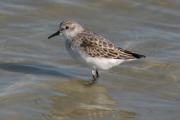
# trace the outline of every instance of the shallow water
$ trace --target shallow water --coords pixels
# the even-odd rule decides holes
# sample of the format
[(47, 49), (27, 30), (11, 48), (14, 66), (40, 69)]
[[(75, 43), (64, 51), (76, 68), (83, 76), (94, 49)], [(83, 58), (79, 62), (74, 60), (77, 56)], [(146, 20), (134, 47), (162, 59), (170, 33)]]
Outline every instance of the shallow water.
[[(95, 0), (91, 1), (85, 0), (46, 0), (42, 1), (28, 0), (0, 0), (0, 33), (1, 35), (0, 46), (0, 120), (49, 120), (82, 120), (86, 119), (91, 120), (155, 120), (179, 120), (180, 116), (180, 59), (180, 2), (177, 0), (123, 0), (116, 1), (110, 0)], [(148, 58), (123, 64), (108, 71), (101, 71), (101, 76), (97, 84), (91, 87), (84, 86), (84, 84), (90, 77), (90, 70), (79, 65), (68, 55), (64, 47), (64, 42), (63, 38), (55, 38), (48, 41), (47, 36), (56, 31), (59, 23), (59, 22), (67, 18), (74, 19), (93, 31), (102, 34), (121, 47), (138, 52), (147, 56)]]

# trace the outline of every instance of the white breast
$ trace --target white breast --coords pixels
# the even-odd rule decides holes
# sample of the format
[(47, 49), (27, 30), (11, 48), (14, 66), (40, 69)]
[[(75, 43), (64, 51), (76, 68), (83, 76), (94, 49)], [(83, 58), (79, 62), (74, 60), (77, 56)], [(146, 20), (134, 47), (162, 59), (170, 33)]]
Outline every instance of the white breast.
[(84, 65), (86, 65), (87, 64), (84, 58), (85, 57), (85, 53), (84, 55), (83, 52), (80, 51), (79, 48), (71, 44), (73, 43), (69, 40), (66, 40), (66, 48), (69, 53), (71, 56), (72, 57), (80, 63)]

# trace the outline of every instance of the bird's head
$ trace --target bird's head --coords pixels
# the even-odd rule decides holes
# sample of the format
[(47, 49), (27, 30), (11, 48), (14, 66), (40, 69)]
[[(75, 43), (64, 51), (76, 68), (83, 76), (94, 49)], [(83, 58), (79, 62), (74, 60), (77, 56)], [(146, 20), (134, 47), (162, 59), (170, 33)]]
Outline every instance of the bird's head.
[(70, 20), (66, 20), (62, 22), (61, 21), (58, 31), (49, 36), (48, 39), (49, 39), (56, 36), (61, 34), (65, 36), (67, 38), (71, 38), (75, 37), (78, 33), (81, 33), (84, 29), (80, 24), (74, 21)]

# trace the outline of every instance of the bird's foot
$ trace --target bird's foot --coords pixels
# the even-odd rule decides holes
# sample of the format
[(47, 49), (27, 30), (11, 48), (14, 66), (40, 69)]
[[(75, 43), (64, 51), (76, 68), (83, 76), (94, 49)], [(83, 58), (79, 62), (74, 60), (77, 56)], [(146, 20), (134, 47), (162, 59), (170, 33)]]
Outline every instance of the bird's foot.
[(91, 86), (93, 85), (98, 81), (94, 80), (90, 80), (92, 81), (88, 81), (85, 85), (90, 87)]

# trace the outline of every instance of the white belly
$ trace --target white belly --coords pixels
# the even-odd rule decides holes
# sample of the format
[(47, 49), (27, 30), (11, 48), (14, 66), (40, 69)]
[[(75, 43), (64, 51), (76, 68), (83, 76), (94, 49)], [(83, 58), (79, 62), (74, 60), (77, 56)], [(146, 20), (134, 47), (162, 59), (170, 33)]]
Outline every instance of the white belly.
[(77, 49), (76, 47), (72, 47), (70, 42), (67, 41), (66, 43), (66, 47), (71, 56), (81, 63), (81, 64), (89, 66), (90, 68), (94, 68), (94, 67), (101, 70), (106, 70), (118, 65), (126, 61), (128, 60), (115, 59), (105, 58), (98, 58), (90, 57), (84, 53), (85, 52), (79, 50), (77, 46)]
[(118, 65), (124, 62), (124, 60), (113, 59), (101, 58), (96, 58), (90, 57), (84, 54), (78, 50), (69, 48), (67, 48), (68, 51), (71, 56), (75, 59), (82, 64), (90, 67), (91, 68), (95, 67), (96, 68), (103, 70), (106, 70)]
[(124, 62), (125, 60), (116, 59), (102, 58), (98, 58), (88, 57), (84, 59), (86, 60), (86, 62), (93, 67), (95, 67), (102, 70), (106, 70), (118, 65)]

